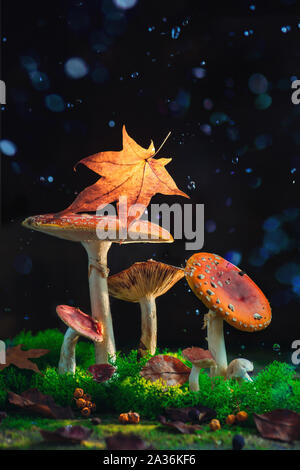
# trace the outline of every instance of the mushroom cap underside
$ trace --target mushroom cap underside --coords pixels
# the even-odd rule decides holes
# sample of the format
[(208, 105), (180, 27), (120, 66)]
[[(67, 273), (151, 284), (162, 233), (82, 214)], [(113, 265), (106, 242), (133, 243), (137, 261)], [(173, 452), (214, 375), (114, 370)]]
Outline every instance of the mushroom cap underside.
[(194, 293), (204, 304), (207, 307), (221, 317), (228, 323), (239, 330), (251, 332), (262, 330), (270, 324), (272, 316), (271, 309), (268, 301), (263, 293), (247, 274), (231, 263), (219, 256), (211, 253), (196, 253), (188, 261), (185, 268), (185, 275), (188, 283)]
[(108, 289), (111, 296), (127, 301), (134, 302), (138, 302), (144, 298), (151, 297), (155, 298), (162, 295), (166, 292), (177, 282), (184, 277), (184, 272), (183, 268), (176, 267), (152, 260), (134, 263), (131, 267), (109, 277), (108, 280)]
[(66, 325), (71, 328), (79, 334), (93, 341), (98, 342), (103, 342), (103, 331), (102, 324), (90, 316), (83, 312), (78, 308), (66, 305), (59, 305), (56, 309), (57, 314)]
[(174, 241), (172, 236), (168, 231), (161, 227), (148, 221), (140, 219), (133, 222), (129, 227), (115, 216), (101, 216), (86, 214), (72, 214), (60, 216), (53, 214), (47, 214), (43, 215), (38, 215), (29, 217), (22, 222), (23, 226), (30, 229), (35, 230), (60, 238), (72, 241), (82, 242), (95, 241), (100, 240), (121, 243), (170, 243)]

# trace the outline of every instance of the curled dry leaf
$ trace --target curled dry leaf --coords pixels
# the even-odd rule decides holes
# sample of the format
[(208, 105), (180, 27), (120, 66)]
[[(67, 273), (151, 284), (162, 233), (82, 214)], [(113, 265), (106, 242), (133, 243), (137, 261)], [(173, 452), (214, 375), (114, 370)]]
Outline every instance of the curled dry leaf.
[(40, 432), (44, 440), (48, 442), (61, 443), (78, 444), (85, 440), (91, 435), (92, 431), (89, 429), (82, 426), (77, 426), (67, 425), (67, 426), (59, 428), (54, 431), (40, 430)]
[[(59, 213), (59, 215), (82, 212), (100, 210), (110, 203), (119, 200), (120, 196), (127, 196), (127, 208), (136, 205), (140, 205), (140, 211), (134, 215), (128, 216), (128, 223), (140, 218), (151, 199), (157, 192), (166, 195), (180, 195), (189, 198), (184, 192), (180, 191), (165, 167), (172, 160), (167, 158), (154, 159), (155, 149), (153, 143), (146, 149), (137, 144), (127, 133), (125, 126), (123, 126), (123, 149), (120, 151), (109, 151), (101, 152), (85, 158), (78, 162), (85, 165), (93, 171), (102, 176), (96, 183), (84, 189), (67, 209)], [(118, 208), (120, 218), (127, 217), (127, 213), (123, 212), (121, 214)]]
[(201, 429), (203, 428), (200, 425), (196, 424), (187, 424), (182, 421), (167, 421), (166, 417), (164, 416), (159, 416), (158, 419), (161, 424), (165, 426), (167, 426), (176, 430), (183, 434), (192, 434)]
[(150, 446), (138, 436), (134, 434), (128, 434), (118, 433), (105, 439), (107, 448), (109, 450), (153, 450), (153, 447)]
[(10, 403), (32, 413), (49, 418), (60, 419), (73, 419), (74, 417), (72, 410), (69, 406), (67, 407), (62, 407), (56, 404), (52, 396), (45, 395), (35, 388), (23, 392), (19, 395), (13, 392), (8, 392), (8, 399)]
[(188, 381), (191, 369), (188, 367), (181, 361), (177, 358), (171, 356), (165, 355), (158, 355), (151, 358), (145, 365), (141, 370), (140, 374), (149, 381), (154, 382), (158, 380), (165, 382), (167, 386), (181, 385)]
[(40, 370), (36, 364), (29, 360), (29, 358), (38, 358), (48, 353), (50, 351), (46, 349), (32, 349), (25, 351), (21, 349), (22, 345), (21, 344), (7, 349), (6, 354), (6, 364), (0, 364), (0, 371), (7, 367), (11, 365), (11, 364), (16, 366), (21, 369), (28, 369), (41, 374)]
[(263, 414), (258, 414), (254, 413), (253, 416), (256, 426), (261, 436), (267, 439), (280, 440), (280, 441), (289, 442), (300, 439), (300, 414), (296, 412), (286, 409), (277, 409), (270, 412)]
[(213, 409), (200, 405), (194, 407), (174, 408), (169, 407), (164, 410), (164, 415), (166, 415), (166, 418), (172, 421), (176, 421), (189, 422), (200, 424), (209, 422), (212, 419), (216, 417), (216, 413)]
[(93, 376), (93, 379), (97, 382), (101, 383), (109, 380), (112, 376), (115, 373), (116, 369), (115, 367), (109, 364), (96, 364), (89, 367), (88, 370)]

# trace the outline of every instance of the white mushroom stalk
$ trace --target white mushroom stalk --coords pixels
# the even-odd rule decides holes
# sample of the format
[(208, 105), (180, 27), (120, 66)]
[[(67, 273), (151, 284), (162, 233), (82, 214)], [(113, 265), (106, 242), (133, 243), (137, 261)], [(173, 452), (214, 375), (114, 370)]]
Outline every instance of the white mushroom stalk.
[(199, 375), (201, 367), (198, 365), (194, 364), (193, 363), (192, 368), (189, 378), (189, 389), (192, 391), (199, 391)]
[(107, 364), (110, 357), (111, 358), (115, 358), (116, 351), (112, 320), (110, 308), (109, 297), (107, 283), (108, 272), (107, 263), (107, 254), (111, 245), (111, 241), (93, 241), (82, 243), (88, 254), (89, 266), (89, 283), (91, 307), (92, 317), (103, 325), (103, 342), (99, 343), (95, 342), (95, 364)]
[(216, 363), (213, 357), (211, 352), (198, 347), (190, 347), (192, 348), (187, 348), (182, 351), (182, 354), (184, 358), (190, 361), (192, 365), (192, 369), (189, 378), (189, 389), (192, 391), (199, 391), (199, 375), (201, 369), (211, 368), (216, 365)]
[(204, 328), (207, 327), (207, 335), (208, 349), (212, 354), (216, 362), (216, 366), (211, 367), (210, 372), (210, 376), (225, 376), (228, 364), (225, 343), (224, 338), (223, 323), (223, 319), (210, 309), (209, 311), (204, 317)]
[(141, 317), (141, 336), (140, 340), (139, 349), (149, 351), (153, 355), (155, 354), (157, 345), (157, 324), (156, 305), (155, 298), (151, 296), (140, 299)]
[(60, 357), (58, 367), (58, 374), (64, 374), (68, 372), (75, 373), (76, 365), (76, 347), (78, 340), (80, 336), (76, 331), (69, 327), (66, 332), (64, 336), (63, 342), (60, 353)]

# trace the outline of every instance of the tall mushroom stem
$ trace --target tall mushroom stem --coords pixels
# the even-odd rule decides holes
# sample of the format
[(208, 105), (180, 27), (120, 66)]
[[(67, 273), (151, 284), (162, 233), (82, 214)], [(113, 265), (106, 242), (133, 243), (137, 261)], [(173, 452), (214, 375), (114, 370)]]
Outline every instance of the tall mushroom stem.
[(207, 326), (207, 333), (208, 349), (212, 354), (215, 360), (217, 365), (210, 368), (210, 372), (211, 376), (219, 376), (217, 375), (225, 376), (228, 364), (225, 343), (224, 339), (223, 324), (224, 320), (211, 310), (205, 315), (205, 326)]
[(141, 335), (139, 347), (139, 351), (141, 355), (146, 351), (148, 351), (153, 355), (155, 354), (157, 343), (157, 324), (156, 305), (155, 298), (152, 296), (143, 298), (139, 301), (141, 309)]
[(200, 366), (195, 365), (193, 364), (191, 372), (189, 376), (189, 389), (192, 391), (199, 391), (199, 380)]
[(69, 327), (65, 334), (60, 353), (60, 357), (58, 366), (58, 370), (59, 374), (63, 374), (68, 372), (75, 373), (76, 363), (76, 356), (75, 351), (77, 342), (80, 336), (76, 331)]
[(101, 323), (103, 328), (103, 342), (99, 343), (95, 343), (95, 364), (107, 364), (109, 357), (115, 357), (116, 351), (110, 307), (107, 283), (108, 272), (107, 263), (107, 254), (111, 245), (110, 241), (97, 240), (82, 243), (87, 252), (89, 261), (89, 282), (91, 306), (92, 317)]

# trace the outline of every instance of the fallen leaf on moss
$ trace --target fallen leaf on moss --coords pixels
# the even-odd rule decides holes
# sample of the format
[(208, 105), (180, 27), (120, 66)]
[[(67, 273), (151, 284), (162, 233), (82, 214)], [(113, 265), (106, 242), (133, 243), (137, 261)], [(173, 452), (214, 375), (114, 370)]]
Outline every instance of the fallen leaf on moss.
[(286, 442), (290, 442), (300, 439), (300, 414), (296, 412), (286, 409), (277, 409), (270, 412), (263, 414), (259, 414), (253, 413), (253, 417), (257, 428), (262, 437), (269, 439), (278, 440)]
[(181, 421), (168, 421), (165, 416), (160, 416), (159, 415), (158, 420), (162, 425), (167, 426), (176, 430), (183, 434), (192, 434), (201, 429), (203, 428), (200, 425), (196, 424), (187, 424)]
[(191, 369), (184, 364), (181, 360), (172, 356), (164, 355), (158, 355), (151, 358), (140, 371), (141, 376), (152, 382), (159, 380), (161, 380), (165, 382), (167, 386), (171, 386), (180, 385), (184, 384), (189, 378), (190, 373)]
[(33, 388), (23, 392), (19, 395), (13, 392), (8, 392), (8, 399), (10, 403), (32, 413), (42, 416), (50, 418), (59, 419), (73, 419), (74, 417), (72, 409), (68, 406), (69, 407), (62, 407), (56, 404), (52, 396), (48, 395), (45, 395), (37, 389)]
[[(96, 183), (86, 188), (79, 194), (71, 205), (66, 209), (57, 215), (62, 215), (70, 213), (74, 213), (100, 210), (110, 203), (118, 201), (120, 196), (126, 196), (128, 209), (135, 204), (140, 205), (141, 209), (139, 213), (132, 217), (128, 218), (128, 223), (140, 218), (151, 199), (157, 192), (166, 195), (180, 195), (188, 198), (190, 197), (179, 189), (165, 167), (172, 159), (166, 158), (154, 159), (155, 149), (152, 141), (147, 149), (140, 146), (128, 135), (125, 126), (123, 126), (123, 149), (120, 151), (107, 151), (98, 153), (80, 160), (77, 164), (83, 164), (93, 171), (102, 176)], [(118, 207), (119, 217), (127, 217), (127, 213), (120, 214)]]
[(46, 349), (32, 349), (25, 351), (21, 349), (22, 345), (20, 344), (13, 347), (8, 348), (6, 352), (6, 363), (0, 365), (0, 370), (4, 369), (12, 364), (16, 366), (21, 369), (28, 369), (41, 374), (40, 370), (36, 364), (29, 360), (29, 358), (38, 358), (48, 353), (50, 351)]
[(112, 376), (116, 370), (116, 368), (111, 365), (107, 364), (96, 364), (89, 367), (88, 370), (93, 376), (93, 379), (97, 382), (101, 383), (109, 380)]
[(138, 436), (134, 434), (128, 434), (118, 433), (105, 439), (106, 443), (107, 450), (153, 450), (153, 447), (150, 446)]
[(48, 442), (61, 443), (78, 444), (85, 440), (91, 435), (92, 431), (89, 429), (82, 426), (77, 426), (67, 425), (67, 426), (59, 428), (54, 431), (40, 430), (40, 432), (44, 440)]
[(172, 421), (176, 421), (189, 422), (200, 424), (208, 422), (212, 419), (216, 417), (216, 413), (213, 409), (203, 406), (200, 405), (193, 407), (173, 408), (169, 407), (164, 410), (164, 415)]

